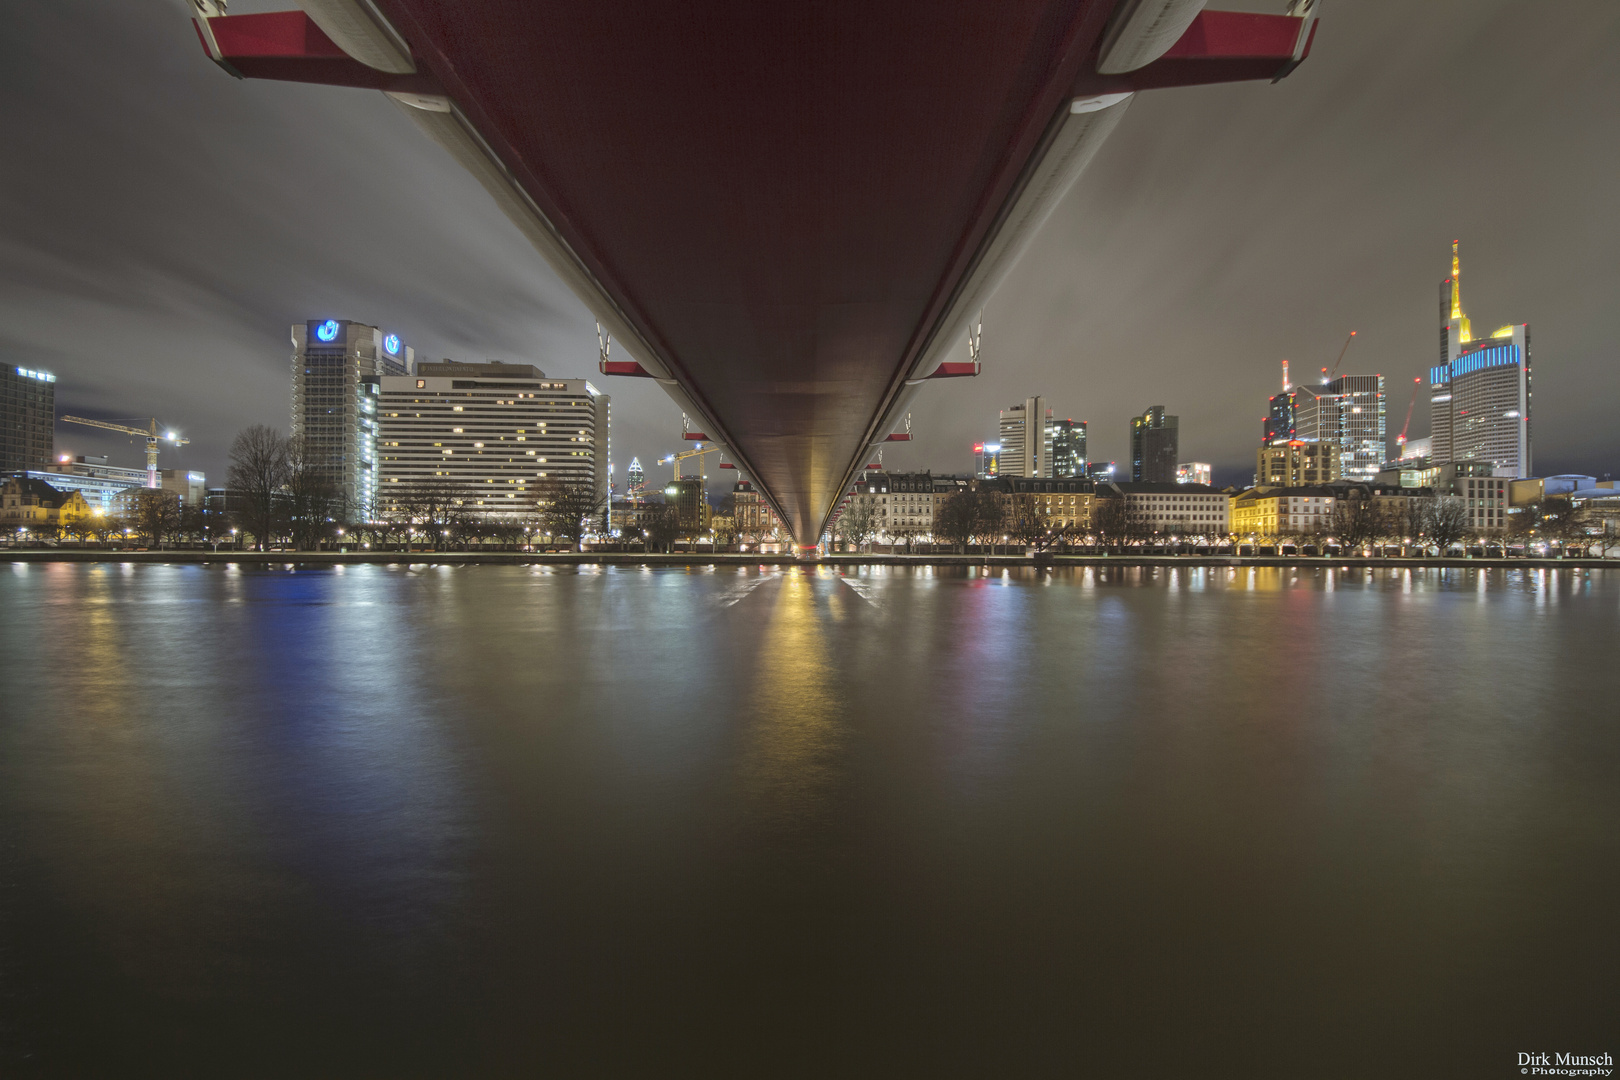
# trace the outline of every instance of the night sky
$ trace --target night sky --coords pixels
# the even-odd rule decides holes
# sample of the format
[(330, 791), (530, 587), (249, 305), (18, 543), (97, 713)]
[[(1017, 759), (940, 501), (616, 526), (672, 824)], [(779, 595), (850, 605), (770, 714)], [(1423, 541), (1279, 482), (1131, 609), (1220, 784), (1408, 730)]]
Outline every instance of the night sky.
[[(967, 472), (972, 441), (995, 436), (996, 409), (1042, 392), (1059, 415), (1090, 421), (1092, 458), (1124, 460), (1128, 416), (1156, 403), (1181, 416), (1181, 458), (1215, 462), (1218, 483), (1248, 481), (1267, 395), (1277, 391), (1283, 357), (1298, 375), (1331, 364), (1348, 330), (1359, 333), (1341, 372), (1388, 377), (1391, 439), (1404, 417), (1410, 383), (1437, 355), (1436, 299), (1453, 238), (1463, 241), (1463, 303), (1478, 333), (1528, 320), (1533, 332), (1536, 472), (1620, 472), (1620, 360), (1615, 329), (1620, 253), (1620, 4), (1549, 0), (1329, 0), (1311, 59), (1286, 81), (1143, 93), (984, 315), (984, 375), (929, 388), (914, 412), (915, 443), (889, 451), (889, 466)], [(248, 423), (288, 424), (290, 324), (315, 316), (358, 319), (399, 333), (421, 358), (534, 362), (550, 375), (592, 378), (614, 396), (614, 458), (621, 474), (634, 453), (645, 463), (677, 447), (679, 412), (653, 385), (597, 377), (593, 321), (476, 184), (377, 92), (234, 80), (205, 59), (180, 0), (25, 0), (9, 4), (0, 56), (0, 360), (56, 372), (59, 413), (159, 418), (194, 441), (159, 464), (205, 470), (221, 485), (230, 436)], [(57, 453), (112, 453), (114, 464), (142, 465), (135, 443), (62, 424)], [(1413, 414), (1412, 435), (1427, 433), (1426, 394)], [(1275, 3), (1211, 3), (1211, 7), (1280, 11)], [(232, 14), (293, 6), (241, 0)]]

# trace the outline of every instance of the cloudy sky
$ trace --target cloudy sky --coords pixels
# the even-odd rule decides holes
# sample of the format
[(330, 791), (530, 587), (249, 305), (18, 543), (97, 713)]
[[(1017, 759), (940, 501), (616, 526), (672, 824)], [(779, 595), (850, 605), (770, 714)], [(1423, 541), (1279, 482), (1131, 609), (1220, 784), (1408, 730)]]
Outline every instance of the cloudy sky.
[[(888, 465), (965, 472), (971, 441), (994, 434), (997, 407), (1043, 392), (1060, 415), (1090, 421), (1093, 458), (1124, 459), (1128, 416), (1156, 403), (1181, 416), (1182, 458), (1212, 461), (1222, 482), (1244, 481), (1283, 357), (1304, 373), (1331, 363), (1349, 329), (1359, 333), (1342, 370), (1388, 377), (1392, 437), (1405, 413), (1409, 383), (1436, 356), (1436, 285), (1448, 273), (1450, 240), (1463, 240), (1465, 308), (1483, 332), (1512, 321), (1533, 325), (1536, 471), (1620, 472), (1620, 336), (1613, 328), (1620, 291), (1620, 4), (1565, 0), (1329, 0), (1312, 58), (1286, 81), (1140, 94), (1129, 114), (984, 315), (985, 374), (932, 388), (915, 411), (916, 443), (891, 450)], [(223, 479), (226, 445), (242, 425), (289, 421), (289, 325), (315, 315), (357, 319), (395, 330), (424, 357), (532, 361), (554, 376), (592, 375), (596, 350), (592, 320), (476, 185), (376, 92), (232, 80), (203, 57), (180, 0), (12, 0), (0, 61), (0, 360), (56, 371), (59, 411), (106, 417), (158, 416), (194, 441), (165, 460)], [(680, 415), (658, 389), (637, 380), (613, 380), (618, 467), (675, 449)], [(58, 452), (110, 452), (118, 464), (142, 465), (139, 446), (63, 424)], [(1283, 0), (1210, 6), (1280, 11)], [(293, 5), (239, 0), (232, 13)], [(1418, 401), (1412, 434), (1426, 434), (1426, 401)]]

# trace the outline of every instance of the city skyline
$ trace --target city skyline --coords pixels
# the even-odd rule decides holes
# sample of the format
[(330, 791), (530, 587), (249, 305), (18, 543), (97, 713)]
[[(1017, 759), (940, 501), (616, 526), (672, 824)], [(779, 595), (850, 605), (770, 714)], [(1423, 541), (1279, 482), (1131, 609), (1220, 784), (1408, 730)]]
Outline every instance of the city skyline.
[[(915, 442), (890, 448), (891, 466), (968, 472), (986, 411), (1036, 392), (1092, 424), (1091, 459), (1126, 460), (1124, 421), (1150, 399), (1183, 417), (1183, 456), (1213, 462), (1216, 482), (1239, 483), (1252, 471), (1253, 423), (1283, 357), (1305, 373), (1330, 362), (1348, 328), (1360, 331), (1345, 371), (1383, 374), (1392, 389), (1425, 372), (1432, 353), (1432, 290), (1451, 240), (1461, 236), (1470, 255), (1470, 307), (1537, 324), (1538, 408), (1537, 472), (1602, 471), (1620, 455), (1620, 436), (1600, 422), (1620, 383), (1606, 357), (1601, 313), (1618, 280), (1606, 253), (1620, 240), (1620, 218), (1595, 195), (1616, 151), (1589, 138), (1602, 123), (1546, 122), (1533, 105), (1581, 92), (1568, 85), (1597, 69), (1577, 60), (1620, 32), (1620, 16), (1583, 10), (1587, 32), (1557, 35), (1509, 5), (1435, 5), (1399, 21), (1411, 51), (1396, 57), (1390, 83), (1419, 102), (1407, 124), (1379, 127), (1373, 102), (1333, 102), (1334, 81), (1388, 41), (1385, 4), (1330, 12), (1336, 32), (1283, 97), (1243, 86), (1204, 88), (1170, 101), (1147, 93), (985, 313), (984, 374), (931, 388), (914, 409)], [(7, 196), (35, 210), (9, 219), (0, 360), (59, 374), (59, 411), (101, 416), (157, 415), (193, 439), (172, 463), (222, 477), (225, 451), (236, 429), (284, 416), (285, 324), (319, 315), (383, 326), (416, 344), (422, 358), (531, 363), (562, 378), (596, 378), (592, 322), (475, 186), (378, 96), (321, 88), (252, 86), (221, 96), (211, 66), (172, 28), (185, 14), (179, 2), (92, 19), (88, 32), (49, 33), (72, 9), (33, 11), (35, 52), (5, 75), (26, 109), (14, 119), (18, 164), (0, 171)], [(615, 378), (617, 469), (680, 449), (677, 411), (651, 385)], [(1545, 78), (1526, 77), (1516, 106), (1470, 70), (1470, 57), (1520, 38), (1538, 42)], [(1536, 169), (1506, 158), (1490, 184), (1410, 130), (1441, 119), (1484, 151), (1512, 144), (1534, 152)], [(96, 78), (152, 81), (151, 135), (140, 144), (118, 137), (120, 98), (97, 89)], [(99, 134), (121, 177), (103, 188), (71, 149), (38, 140), (66, 122)], [(70, 38), (99, 61), (87, 87), (45, 85), (52, 43)], [(1160, 162), (1180, 152), (1222, 155), (1219, 193), (1194, 190)], [(115, 463), (136, 464), (137, 447), (86, 430), (60, 433), (63, 453), (112, 453)], [(210, 160), (219, 193), (200, 204), (183, 192), (181, 161)], [(248, 122), (264, 128), (263, 140), (216, 156), (208, 147)], [(272, 157), (301, 175), (300, 191), (283, 190), (263, 176)], [(126, 37), (164, 59), (161, 77), (124, 54)], [(1310, 209), (1302, 191), (1336, 194), (1332, 218)], [(1216, 195), (1238, 209), (1215, 222), (1206, 209)], [(1582, 94), (1594, 109), (1612, 108), (1613, 95)], [(1419, 409), (1410, 434), (1427, 434), (1427, 411)], [(269, 221), (306, 220), (291, 236)], [(1400, 193), (1400, 215), (1383, 211)]]

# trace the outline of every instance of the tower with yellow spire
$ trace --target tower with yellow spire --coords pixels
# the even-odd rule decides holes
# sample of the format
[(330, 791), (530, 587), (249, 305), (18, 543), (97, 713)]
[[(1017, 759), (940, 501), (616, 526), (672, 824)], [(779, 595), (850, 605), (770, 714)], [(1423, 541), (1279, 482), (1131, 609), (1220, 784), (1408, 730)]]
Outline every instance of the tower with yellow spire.
[(1440, 295), (1440, 362), (1430, 373), (1431, 441), (1434, 464), (1489, 462), (1495, 476), (1521, 477), (1531, 475), (1531, 365), (1529, 325), (1508, 325), (1476, 343), (1460, 297), (1460, 243), (1453, 241), (1451, 275), (1441, 283)]

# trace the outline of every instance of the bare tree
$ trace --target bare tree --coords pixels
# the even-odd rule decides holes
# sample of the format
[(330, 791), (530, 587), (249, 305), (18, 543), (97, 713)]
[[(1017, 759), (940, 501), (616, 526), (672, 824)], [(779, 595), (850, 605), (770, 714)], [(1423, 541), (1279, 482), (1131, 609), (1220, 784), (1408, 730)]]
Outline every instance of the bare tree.
[(286, 454), (285, 499), (286, 523), (293, 543), (300, 550), (317, 549), (322, 540), (332, 534), (340, 507), (340, 494), (331, 479), (329, 462), (323, 457), (314, 453), (302, 438), (288, 440)]
[(967, 490), (952, 491), (936, 502), (933, 529), (935, 536), (964, 551), (966, 545), (974, 536), (975, 493)]
[(853, 497), (840, 515), (836, 527), (836, 534), (847, 543), (853, 545), (855, 551), (859, 552), (862, 545), (869, 542), (875, 535), (877, 530), (877, 514), (868, 499), (857, 495)]
[(145, 546), (161, 548), (165, 541), (173, 539), (179, 532), (182, 522), (182, 511), (178, 495), (174, 492), (151, 488), (139, 488), (130, 493), (129, 509), (126, 514), (126, 527), (131, 529)]
[(1436, 546), (1438, 555), (1444, 556), (1451, 547), (1465, 538), (1469, 533), (1471, 524), (1465, 500), (1454, 496), (1440, 496), (1431, 501), (1427, 509), (1424, 533), (1427, 540)]
[(1043, 503), (1032, 493), (1017, 493), (1005, 498), (1004, 531), (1016, 542), (1027, 547), (1043, 548), (1053, 540), (1051, 519)]
[(1106, 496), (1099, 492), (1092, 505), (1091, 531), (1103, 546), (1119, 545), (1133, 533), (1133, 525), (1124, 498), (1116, 496)]
[(672, 504), (655, 504), (647, 507), (643, 516), (643, 529), (648, 550), (655, 548), (662, 552), (668, 552), (680, 533), (680, 519), (678, 507)]
[(1583, 508), (1579, 507), (1566, 495), (1552, 495), (1533, 502), (1521, 510), (1521, 521), (1541, 539), (1563, 542), (1583, 537), (1586, 532), (1586, 515)]
[(1330, 531), (1340, 542), (1345, 552), (1363, 547), (1381, 533), (1376, 502), (1365, 491), (1351, 490), (1336, 498), (1330, 519)]
[(539, 505), (546, 529), (553, 537), (566, 540), (577, 549), (581, 547), (583, 538), (593, 523), (599, 520), (605, 508), (604, 498), (595, 485), (587, 482), (552, 480), (541, 486), (538, 491)]
[(230, 449), (227, 485), (235, 504), (235, 514), (242, 529), (253, 537), (258, 548), (262, 551), (275, 533), (282, 492), (288, 476), (288, 439), (278, 431), (266, 425), (251, 425), (237, 434)]

